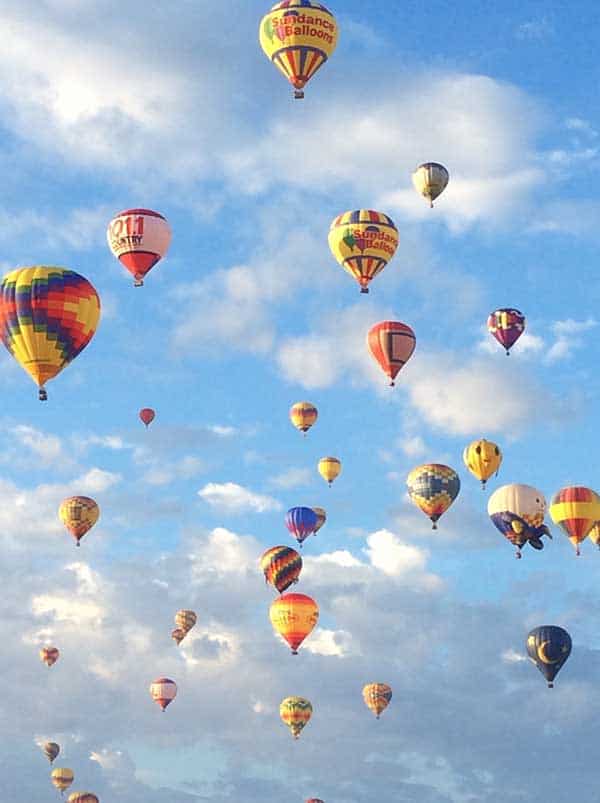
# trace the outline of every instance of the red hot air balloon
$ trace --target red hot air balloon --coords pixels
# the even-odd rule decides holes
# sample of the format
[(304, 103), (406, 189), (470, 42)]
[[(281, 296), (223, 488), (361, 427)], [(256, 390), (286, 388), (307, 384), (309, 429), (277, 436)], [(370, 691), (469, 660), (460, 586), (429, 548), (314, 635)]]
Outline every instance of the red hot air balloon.
[(511, 348), (517, 340), (524, 333), (526, 322), (525, 316), (518, 309), (505, 308), (501, 308), (491, 313), (488, 318), (487, 325), (488, 330), (505, 349), (508, 357)]
[(154, 420), (155, 416), (155, 411), (151, 408), (142, 408), (139, 413), (139, 417), (146, 427), (146, 429), (153, 420)]
[(166, 219), (159, 213), (151, 210), (135, 208), (126, 210), (117, 214), (109, 224), (107, 232), (107, 239), (112, 252), (129, 272), (135, 277), (134, 286), (142, 286), (144, 277), (161, 258), (165, 255), (169, 247), (171, 239), (171, 229)]
[(390, 386), (394, 386), (394, 380), (401, 369), (410, 358), (415, 348), (416, 340), (413, 330), (404, 323), (392, 321), (383, 321), (373, 326), (369, 331), (367, 337), (367, 343), (370, 353), (390, 379)]

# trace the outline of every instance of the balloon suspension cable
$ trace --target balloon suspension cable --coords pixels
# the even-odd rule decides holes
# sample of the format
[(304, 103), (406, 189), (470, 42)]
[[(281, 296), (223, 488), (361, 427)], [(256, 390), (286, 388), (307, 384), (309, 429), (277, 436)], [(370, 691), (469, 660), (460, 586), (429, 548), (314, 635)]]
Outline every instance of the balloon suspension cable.
[(39, 389), (38, 397), (40, 401), (47, 401), (47, 393), (44, 387), (42, 385)]

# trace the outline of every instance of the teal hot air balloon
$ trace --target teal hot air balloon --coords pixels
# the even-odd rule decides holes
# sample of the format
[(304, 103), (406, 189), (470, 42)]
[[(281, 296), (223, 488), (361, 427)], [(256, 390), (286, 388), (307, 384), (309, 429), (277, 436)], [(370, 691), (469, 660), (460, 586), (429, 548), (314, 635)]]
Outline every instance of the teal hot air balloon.
[(553, 681), (556, 676), (570, 655), (572, 643), (569, 633), (561, 627), (552, 625), (545, 625), (534, 628), (529, 634), (527, 640), (527, 651), (530, 659), (544, 676), (547, 681), (549, 688), (553, 688)]

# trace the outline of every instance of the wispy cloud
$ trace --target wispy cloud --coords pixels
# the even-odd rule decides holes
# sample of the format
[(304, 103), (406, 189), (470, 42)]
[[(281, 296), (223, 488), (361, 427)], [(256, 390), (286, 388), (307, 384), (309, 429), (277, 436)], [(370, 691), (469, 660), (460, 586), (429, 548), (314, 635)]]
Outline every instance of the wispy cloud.
[(236, 483), (229, 482), (225, 483), (208, 483), (198, 491), (198, 495), (213, 508), (219, 512), (227, 514), (240, 514), (246, 512), (264, 513), (281, 510), (283, 506), (280, 502), (272, 497), (256, 493)]

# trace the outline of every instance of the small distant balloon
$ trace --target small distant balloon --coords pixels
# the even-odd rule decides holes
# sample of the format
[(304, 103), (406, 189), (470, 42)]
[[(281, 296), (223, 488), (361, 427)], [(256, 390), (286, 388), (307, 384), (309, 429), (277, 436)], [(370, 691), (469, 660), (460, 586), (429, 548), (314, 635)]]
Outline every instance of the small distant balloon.
[(317, 623), (319, 615), (319, 609), (315, 600), (305, 594), (287, 593), (274, 600), (270, 608), (269, 616), (274, 629), (281, 635), (291, 648), (292, 654), (296, 655), (300, 646), (304, 640), (312, 631)]
[(338, 477), (342, 469), (341, 461), (335, 457), (329, 456), (321, 458), (318, 464), (318, 470), (320, 474), (327, 482), (330, 487), (335, 479)]
[(305, 698), (297, 696), (292, 696), (284, 699), (280, 705), (280, 716), (282, 720), (289, 728), (294, 739), (298, 739), (301, 732), (311, 718), (313, 710), (310, 701)]
[(91, 498), (84, 496), (74, 496), (66, 499), (62, 502), (59, 508), (59, 518), (76, 541), (78, 547), (82, 538), (97, 522), (100, 514), (100, 510), (98, 504)]
[(177, 694), (177, 686), (175, 682), (169, 678), (161, 677), (152, 682), (149, 689), (152, 698), (161, 708), (164, 712), (167, 707), (175, 698)]
[(345, 212), (334, 219), (331, 224), (328, 239), (330, 250), (340, 265), (358, 282), (362, 293), (368, 293), (370, 283), (386, 266), (396, 252), (399, 241), (398, 231), (392, 219), (383, 213), (365, 209)]
[(393, 321), (384, 321), (372, 326), (367, 335), (367, 345), (370, 353), (390, 380), (390, 386), (394, 386), (396, 376), (413, 354), (416, 344), (415, 332), (407, 325), (401, 322)]
[(51, 764), (56, 759), (60, 752), (60, 746), (54, 742), (48, 741), (41, 745), (44, 754)]
[(297, 429), (305, 434), (311, 428), (318, 418), (318, 412), (316, 407), (309, 402), (304, 401), (295, 403), (291, 408), (289, 414), (291, 422)]
[(40, 660), (44, 663), (49, 667), (53, 666), (57, 661), (59, 659), (60, 653), (58, 648), (51, 646), (42, 648), (39, 652)]
[(146, 427), (146, 429), (153, 420), (154, 420), (155, 416), (155, 411), (151, 408), (142, 408), (139, 413), (139, 417)]
[(72, 792), (69, 796), (66, 803), (99, 803), (99, 799), (96, 795), (89, 792)]
[(571, 638), (568, 632), (560, 627), (552, 625), (538, 626), (530, 631), (527, 640), (527, 651), (530, 659), (544, 676), (549, 688), (553, 688), (553, 682), (556, 676), (570, 655), (572, 645)]
[(419, 165), (412, 175), (413, 184), (415, 188), (429, 203), (430, 208), (433, 208), (433, 201), (443, 192), (447, 185), (449, 180), (449, 174), (447, 169), (441, 164), (434, 162), (429, 162)]
[(511, 348), (523, 333), (525, 329), (526, 323), (525, 317), (519, 310), (510, 308), (501, 308), (491, 313), (488, 318), (487, 325), (488, 331), (505, 349), (507, 357)]
[(484, 488), (488, 479), (495, 473), (497, 475), (502, 459), (502, 454), (498, 445), (490, 441), (484, 439), (480, 439), (472, 442), (463, 450), (463, 460), (466, 466), (469, 470), (482, 484)]
[(302, 567), (302, 559), (299, 553), (290, 547), (279, 545), (270, 548), (264, 552), (260, 560), (261, 569), (263, 570), (266, 582), (270, 583), (280, 594), (289, 588), (292, 584), (297, 583)]
[(72, 770), (68, 768), (54, 768), (51, 773), (51, 781), (53, 785), (63, 793), (73, 782), (74, 778), (74, 774)]
[(392, 697), (392, 689), (388, 684), (382, 683), (371, 683), (364, 686), (362, 693), (365, 704), (375, 715), (378, 720), (382, 712), (387, 708)]
[(327, 516), (325, 509), (318, 507), (312, 507), (313, 510), (317, 516), (317, 524), (314, 531), (314, 536), (319, 531), (326, 522)]
[(182, 629), (187, 634), (195, 625), (197, 621), (197, 614), (192, 610), (181, 609), (175, 615), (174, 620), (177, 627)]
[(460, 488), (460, 479), (455, 470), (443, 464), (424, 464), (412, 470), (407, 477), (408, 492), (412, 502), (428, 516), (433, 523), (433, 529), (437, 529), (437, 521), (446, 512), (458, 495)]
[(325, 62), (329, 59), (336, 47), (338, 36), (338, 27), (334, 16), (325, 6), (313, 0), (284, 0), (275, 4), (261, 21), (259, 31), (260, 44), (265, 54), (294, 87), (294, 97), (299, 100), (304, 97), (304, 87)]
[(134, 276), (134, 286), (142, 286), (146, 275), (167, 253), (171, 240), (171, 229), (166, 219), (159, 213), (148, 209), (134, 208), (118, 213), (108, 225), (107, 236), (109, 247), (122, 264)]

